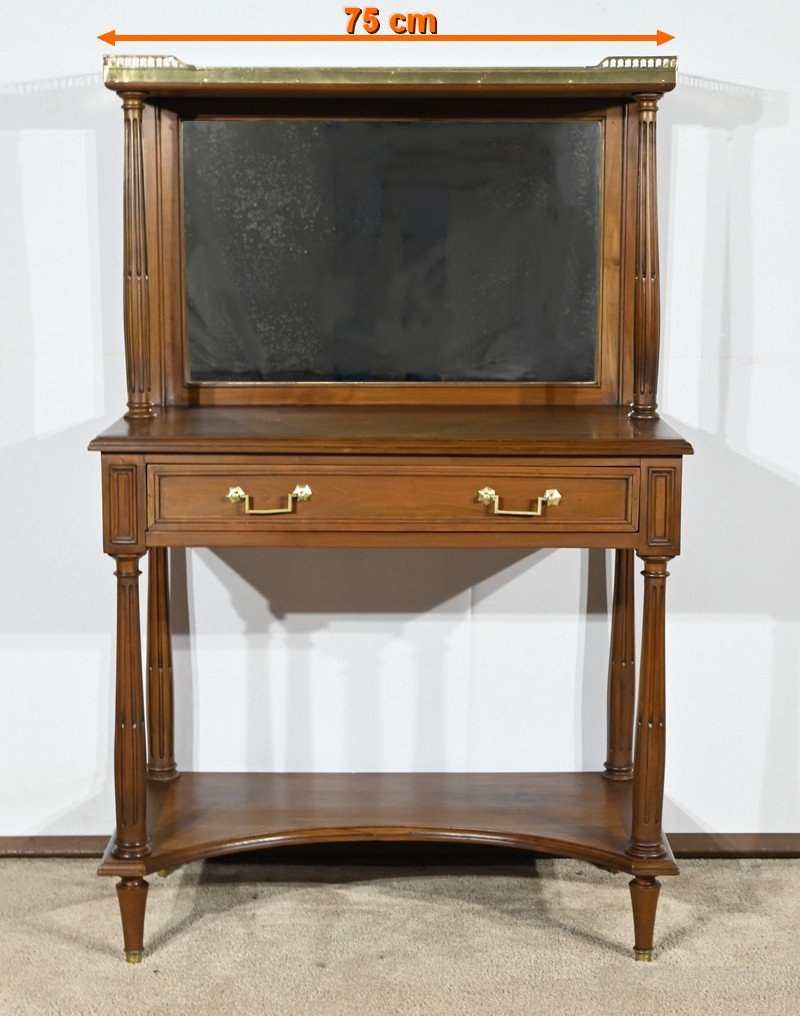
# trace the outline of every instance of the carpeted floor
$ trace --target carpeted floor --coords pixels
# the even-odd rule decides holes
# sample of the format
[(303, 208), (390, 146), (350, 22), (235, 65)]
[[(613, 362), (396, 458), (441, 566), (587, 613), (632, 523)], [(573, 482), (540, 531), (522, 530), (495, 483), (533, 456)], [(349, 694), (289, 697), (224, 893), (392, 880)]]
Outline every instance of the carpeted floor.
[(519, 1014), (547, 1016), (638, 1013), (689, 1016), (796, 1016), (800, 1011), (800, 861), (685, 861), (678, 879), (664, 879), (657, 928), (657, 956), (651, 965), (634, 962), (627, 878), (572, 861), (548, 860), (486, 868), (305, 867), (294, 864), (194, 864), (165, 879), (150, 878), (144, 961), (138, 967), (124, 963), (113, 880), (95, 878), (95, 862), (58, 860), (0, 860), (0, 1012), (3, 1016), (65, 1014), (192, 1014), (290, 1014), (382, 1016), (386, 1014)]

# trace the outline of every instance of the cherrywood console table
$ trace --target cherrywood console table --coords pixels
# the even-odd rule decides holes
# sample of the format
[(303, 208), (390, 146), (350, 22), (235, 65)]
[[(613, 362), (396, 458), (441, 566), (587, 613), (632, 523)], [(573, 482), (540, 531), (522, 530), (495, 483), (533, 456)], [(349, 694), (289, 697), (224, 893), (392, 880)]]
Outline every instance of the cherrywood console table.
[[(692, 448), (657, 417), (656, 398), (659, 335), (654, 116), (658, 97), (674, 85), (674, 58), (616, 58), (594, 68), (469, 71), (303, 71), (189, 68), (173, 58), (110, 58), (105, 63), (106, 84), (121, 93), (125, 117), (125, 333), (129, 396), (127, 415), (90, 444), (102, 455), (104, 550), (115, 559), (118, 595), (115, 766), (117, 824), (99, 871), (117, 878), (126, 958), (141, 960), (148, 875), (195, 860), (282, 844), (365, 840), (454, 841), (515, 846), (583, 859), (630, 874), (637, 959), (650, 959), (660, 876), (678, 873), (661, 825), (665, 751), (665, 591), (668, 561), (680, 552), (681, 460)], [(386, 774), (178, 772), (174, 752), (167, 547), (613, 547), (616, 557), (608, 695), (608, 752), (604, 773), (408, 773)], [(393, 380), (213, 376), (215, 352), (197, 354), (205, 312), (214, 343), (227, 327), (215, 308), (232, 302), (227, 290), (211, 308), (190, 272), (211, 251), (191, 233), (202, 209), (188, 207), (193, 186), (202, 189), (239, 144), (204, 134), (197, 146), (187, 124), (348, 123), (367, 120), (375, 137), (384, 121), (426, 123), (599, 124), (597, 243), (600, 269), (557, 313), (567, 317), (582, 299), (598, 314), (588, 379)], [(634, 553), (644, 562), (643, 639), (636, 697), (634, 663)], [(145, 696), (139, 629), (139, 561), (147, 553), (149, 568)], [(547, 135), (530, 142), (536, 158), (579, 142)], [(545, 334), (549, 281), (534, 310)], [(328, 128), (317, 126), (301, 145), (318, 144)], [(252, 196), (222, 216), (232, 223)], [(528, 137), (508, 135), (509, 153)], [(565, 239), (565, 264), (578, 259)], [(236, 165), (225, 172), (239, 186)]]

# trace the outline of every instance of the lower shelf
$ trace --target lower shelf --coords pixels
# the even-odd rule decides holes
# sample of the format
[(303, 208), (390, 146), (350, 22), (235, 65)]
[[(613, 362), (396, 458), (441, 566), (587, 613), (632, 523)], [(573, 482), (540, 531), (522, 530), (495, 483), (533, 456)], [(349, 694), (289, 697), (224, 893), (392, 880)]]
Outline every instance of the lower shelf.
[(607, 781), (600, 773), (487, 774), (417, 773), (367, 774), (329, 773), (186, 773), (167, 783), (148, 784), (148, 825), (152, 851), (143, 861), (120, 861), (112, 856), (113, 838), (98, 871), (100, 875), (135, 876), (213, 856), (291, 844), (355, 841), (431, 841), (502, 845), (583, 859), (635, 875), (671, 875), (679, 872), (666, 839), (663, 858), (643, 861), (625, 855), (631, 815), (631, 783)]

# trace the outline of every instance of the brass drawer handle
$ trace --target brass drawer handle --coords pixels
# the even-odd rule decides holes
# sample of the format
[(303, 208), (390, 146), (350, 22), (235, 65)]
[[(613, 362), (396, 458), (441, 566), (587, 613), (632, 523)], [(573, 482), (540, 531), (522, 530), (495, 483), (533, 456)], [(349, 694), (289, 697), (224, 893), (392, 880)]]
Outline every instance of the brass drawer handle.
[(239, 486), (231, 487), (226, 495), (226, 499), (235, 504), (244, 501), (245, 513), (249, 515), (267, 515), (287, 513), (293, 512), (295, 501), (308, 501), (312, 495), (312, 489), (307, 485), (297, 485), (288, 496), (287, 507), (272, 509), (256, 509), (251, 506), (252, 497)]
[(542, 515), (544, 505), (555, 507), (560, 503), (562, 497), (558, 489), (547, 489), (542, 496), (538, 496), (536, 509), (527, 511), (515, 510), (504, 510), (499, 507), (499, 496), (492, 487), (484, 487), (478, 491), (477, 501), (486, 506), (493, 505), (493, 514), (498, 515), (537, 517)]

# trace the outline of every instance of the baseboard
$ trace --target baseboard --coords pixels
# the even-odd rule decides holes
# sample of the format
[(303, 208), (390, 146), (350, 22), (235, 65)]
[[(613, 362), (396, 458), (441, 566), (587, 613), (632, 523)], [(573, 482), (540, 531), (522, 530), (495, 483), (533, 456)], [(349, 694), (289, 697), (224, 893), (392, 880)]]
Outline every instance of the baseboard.
[(16, 857), (93, 858), (102, 856), (108, 843), (109, 837), (87, 835), (59, 836), (33, 835), (35, 836), (0, 836), (0, 857)]
[(669, 841), (676, 857), (690, 858), (800, 858), (800, 833), (732, 833), (728, 834), (696, 833), (669, 833)]
[[(668, 836), (675, 856), (681, 858), (800, 858), (800, 833), (747, 833), (725, 834), (697, 833), (675, 833)], [(0, 857), (63, 858), (90, 858), (101, 857), (108, 843), (108, 836), (0, 836)], [(394, 864), (401, 854), (404, 863), (445, 864), (450, 857), (457, 863), (478, 863), (482, 860), (497, 864), (523, 853), (502, 848), (469, 848), (469, 856), (461, 849), (445, 844), (431, 852), (428, 845), (405, 846), (375, 844), (376, 851), (369, 853), (374, 864), (380, 853), (387, 854), (391, 846), (391, 859)], [(326, 852), (330, 858), (330, 846), (309, 848), (279, 848), (282, 862), (294, 857), (299, 858), (301, 849), (304, 863), (325, 863)], [(366, 855), (362, 848), (353, 854), (353, 863), (364, 863)], [(358, 845), (341, 845), (336, 861), (343, 864), (341, 850), (354, 850)]]

